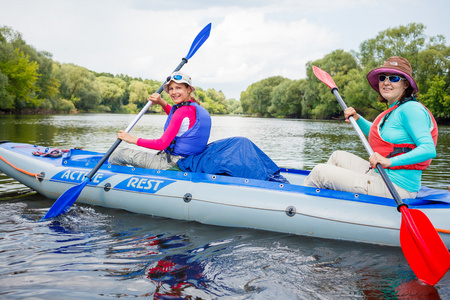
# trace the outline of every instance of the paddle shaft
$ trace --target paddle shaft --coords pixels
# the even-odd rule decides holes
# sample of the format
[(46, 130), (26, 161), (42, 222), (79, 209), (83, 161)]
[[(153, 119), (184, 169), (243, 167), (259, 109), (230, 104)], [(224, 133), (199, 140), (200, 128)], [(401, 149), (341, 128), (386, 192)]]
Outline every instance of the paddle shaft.
[[(121, 139), (117, 139), (111, 147), (105, 154), (98, 162), (96, 166), (86, 175), (86, 178), (92, 179), (92, 178), (111, 155), (114, 151), (119, 146), (122, 141)], [(130, 131), (139, 120), (145, 113), (153, 103), (152, 101), (148, 101), (148, 103), (143, 107), (139, 113), (125, 130), (125, 132), (130, 132)], [(175, 69), (173, 72), (177, 72), (189, 61), (185, 58), (183, 58), (180, 63)], [(164, 84), (162, 84), (156, 92), (159, 94), (161, 94), (164, 88)]]
[[(414, 221), (408, 209), (408, 205), (404, 203), (399, 195), (392, 182), (387, 175), (383, 167), (378, 163), (376, 167), (387, 187), (397, 204), (397, 210), (402, 213), (403, 220), (408, 223), (407, 228), (412, 231), (412, 236), (418, 246), (423, 254), (427, 255), (428, 261), (434, 263), (434, 262), (431, 258), (431, 254)], [(374, 152), (361, 130), (357, 124), (353, 116), (350, 116), (349, 119), (352, 125), (356, 131), (370, 157)], [(338, 101), (341, 107), (344, 111), (347, 107), (345, 103), (339, 93), (337, 87), (333, 87), (331, 91), (334, 95)]]
[[(90, 181), (92, 178), (104, 163), (110, 156), (120, 144), (122, 141), (121, 139), (117, 139), (115, 142), (109, 149), (105, 154), (99, 161), (95, 167), (86, 176)], [(128, 133), (145, 113), (153, 103), (152, 101), (148, 101), (148, 102), (134, 119), (124, 131)], [(177, 66), (173, 72), (179, 71), (188, 61), (189, 60), (185, 58), (184, 57), (178, 66)], [(164, 84), (163, 84), (157, 91), (156, 93), (161, 94), (163, 90)]]
[[(393, 184), (387, 175), (383, 167), (378, 163), (376, 167), (387, 187), (397, 204), (397, 208), (400, 213), (400, 206), (408, 206), (402, 200), (398, 193)], [(349, 119), (352, 125), (356, 131), (370, 157), (374, 152), (370, 145), (365, 137), (363, 132), (357, 124), (355, 119), (350, 115)], [(341, 107), (344, 111), (348, 108), (339, 93), (337, 87), (332, 87), (331, 91), (334, 95), (338, 101)]]
[[(95, 167), (84, 177), (81, 183), (70, 188), (59, 197), (42, 219), (43, 220), (48, 218), (55, 217), (63, 213), (67, 212), (71, 205), (75, 202), (85, 186), (91, 181), (94, 175), (101, 167), (122, 141), (118, 138), (115, 143), (111, 147), (99, 161)], [(203, 28), (194, 40), (188, 53), (185, 58), (183, 58), (181, 62), (174, 71), (175, 72), (180, 70), (182, 66), (188, 62), (188, 61), (209, 37), (211, 28), (211, 23)], [(148, 109), (153, 102), (149, 101), (135, 118), (131, 124), (124, 131), (129, 132), (141, 117)], [(156, 92), (160, 94), (163, 90), (164, 84)]]
[[(179, 71), (197, 51), (209, 37), (211, 28), (211, 22), (201, 30), (192, 43), (188, 53), (182, 60), (173, 72)], [(91, 171), (84, 179), (85, 181), (89, 180), (90, 181), (94, 175), (100, 168), (122, 141), (121, 139), (117, 139), (116, 141), (105, 154)], [(148, 101), (148, 102), (132, 122), (124, 131), (128, 133), (134, 126), (153, 103), (154, 102)], [(158, 89), (157, 93), (160, 94), (163, 90), (164, 84)]]
[[(422, 211), (413, 209), (410, 210), (406, 204), (404, 204), (382, 166), (378, 163), (376, 167), (397, 204), (397, 209), (402, 215), (402, 220), (400, 228), (400, 244), (407, 260), (414, 272), (420, 280), (427, 284), (434, 285), (443, 277), (450, 267), (450, 255), (445, 245), (431, 222)], [(344, 111), (347, 107), (339, 94), (335, 83), (330, 75), (314, 65), (313, 70), (317, 78), (327, 85), (335, 96)], [(348, 119), (358, 134), (370, 157), (374, 152), (353, 117), (352, 115)]]

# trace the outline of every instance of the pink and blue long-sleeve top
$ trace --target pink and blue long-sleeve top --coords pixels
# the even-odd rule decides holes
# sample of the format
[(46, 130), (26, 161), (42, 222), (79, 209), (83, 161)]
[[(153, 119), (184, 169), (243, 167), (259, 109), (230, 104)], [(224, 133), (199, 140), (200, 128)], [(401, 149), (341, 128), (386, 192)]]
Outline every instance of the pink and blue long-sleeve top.
[(168, 116), (163, 135), (158, 139), (147, 139), (139, 138), (137, 142), (138, 146), (156, 150), (165, 150), (170, 153), (176, 155), (186, 156), (202, 152), (206, 146), (209, 138), (211, 125), (211, 119), (208, 112), (202, 107), (193, 101), (188, 101), (190, 102), (172, 106), (168, 105), (163, 109)]

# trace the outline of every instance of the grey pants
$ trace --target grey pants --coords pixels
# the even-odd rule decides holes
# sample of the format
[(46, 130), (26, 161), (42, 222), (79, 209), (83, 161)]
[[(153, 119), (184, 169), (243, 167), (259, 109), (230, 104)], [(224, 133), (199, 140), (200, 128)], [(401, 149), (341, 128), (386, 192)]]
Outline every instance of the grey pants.
[[(126, 166), (127, 165), (141, 168), (154, 169), (166, 170), (171, 168), (175, 166), (177, 161), (184, 157), (180, 156), (171, 155), (163, 151), (157, 152), (151, 152), (126, 148), (114, 150), (109, 159), (109, 163), (116, 165)], [(170, 162), (168, 161), (168, 157), (170, 157)]]
[[(344, 151), (335, 151), (326, 164), (319, 164), (314, 167), (309, 175), (305, 178), (304, 185), (313, 187), (337, 190), (363, 194), (392, 198), (392, 196), (382, 178), (374, 169), (370, 169), (370, 163), (360, 157)], [(410, 192), (400, 187), (393, 183), (394, 186), (402, 199), (409, 198), (416, 198), (417, 192)]]

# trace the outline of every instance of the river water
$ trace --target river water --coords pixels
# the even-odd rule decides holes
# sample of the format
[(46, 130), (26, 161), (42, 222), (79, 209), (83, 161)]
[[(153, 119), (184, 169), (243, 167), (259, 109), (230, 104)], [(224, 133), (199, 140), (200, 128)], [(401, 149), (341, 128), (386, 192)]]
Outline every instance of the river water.
[[(434, 288), (419, 284), (399, 248), (387, 247), (305, 237), (247, 229), (227, 228), (129, 213), (125, 211), (75, 204), (67, 215), (48, 222), (38, 222), (53, 203), (0, 172), (0, 299), (92, 299), (145, 297), (160, 299), (423, 299), (450, 299), (450, 274), (446, 275)], [(294, 120), (214, 116), (210, 141), (233, 136), (247, 136), (281, 167), (310, 170), (315, 164), (326, 161), (335, 149), (347, 150), (363, 157), (367, 155), (351, 125), (341, 121)], [(135, 115), (97, 114), (79, 114), (75, 115), (0, 116), (0, 139), (66, 149), (78, 147), (88, 150), (105, 152), (115, 142), (117, 130), (126, 128)], [(440, 126), (438, 155), (423, 177), (423, 185), (446, 189), (450, 186), (450, 126)], [(130, 133), (144, 137), (160, 137), (165, 119), (163, 115), (145, 115)]]

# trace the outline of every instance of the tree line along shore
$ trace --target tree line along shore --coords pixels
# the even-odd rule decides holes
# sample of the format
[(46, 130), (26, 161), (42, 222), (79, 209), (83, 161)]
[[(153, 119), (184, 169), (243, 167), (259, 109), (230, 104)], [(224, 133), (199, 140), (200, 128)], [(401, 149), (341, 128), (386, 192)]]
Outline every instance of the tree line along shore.
[[(402, 56), (410, 61), (420, 92), (417, 96), (418, 100), (428, 107), (439, 123), (448, 123), (450, 119), (450, 48), (446, 44), (445, 37), (441, 35), (429, 37), (425, 33), (426, 26), (417, 22), (406, 25), (387, 29), (376, 36), (361, 43), (358, 51), (336, 50), (315, 61), (311, 61), (306, 64), (307, 76), (303, 79), (291, 79), (280, 76), (274, 76), (256, 82), (248, 86), (241, 94), (239, 100), (226, 98), (225, 94), (221, 91), (196, 87), (195, 96), (210, 113), (216, 115), (234, 114), (264, 117), (289, 118), (330, 119), (343, 118), (341, 109), (327, 87), (316, 79), (312, 71), (312, 66), (316, 65), (331, 74), (348, 106), (353, 106), (368, 119), (372, 119), (387, 107), (377, 101), (378, 94), (371, 89), (365, 77), (370, 70), (383, 64), (389, 56)], [(0, 114), (101, 112), (116, 113), (138, 113), (146, 103), (146, 99), (160, 87), (164, 82), (150, 79), (134, 78), (124, 74), (116, 75), (91, 71), (81, 66), (53, 61), (51, 52), (37, 51), (33, 46), (26, 43), (21, 34), (10, 27), (4, 26), (0, 28)], [(149, 113), (162, 113), (160, 106), (151, 106)], [(163, 91), (162, 97), (171, 104), (171, 98)]]

